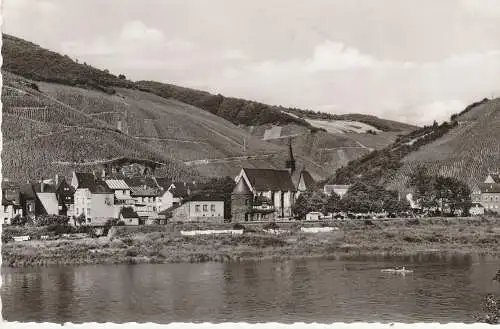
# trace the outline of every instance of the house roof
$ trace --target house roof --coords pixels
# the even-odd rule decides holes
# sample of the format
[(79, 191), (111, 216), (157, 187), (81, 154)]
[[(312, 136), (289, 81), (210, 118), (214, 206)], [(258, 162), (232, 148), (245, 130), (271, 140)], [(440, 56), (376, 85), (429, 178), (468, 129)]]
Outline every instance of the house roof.
[(489, 174), (489, 176), (493, 179), (495, 183), (500, 183), (500, 174)]
[(131, 218), (139, 218), (138, 214), (130, 207), (125, 207), (123, 208), (122, 208), (120, 213), (123, 217), (128, 219)]
[(106, 183), (109, 188), (115, 190), (126, 190), (131, 188), (126, 184), (125, 180), (121, 179), (122, 180), (116, 179), (108, 179), (104, 181), (106, 182)]
[(172, 180), (172, 179), (165, 177), (155, 177), (156, 181), (159, 186), (166, 190), (170, 187), (173, 181)]
[(182, 182), (175, 182), (172, 184), (175, 186), (171, 188), (170, 191), (174, 197), (178, 197), (183, 198), (187, 197), (189, 195), (188, 190), (192, 189), (193, 188), (193, 184), (186, 183)]
[(46, 210), (53, 209), (58, 209), (59, 203), (56, 196), (55, 192), (51, 193), (37, 193), (38, 198)]
[(251, 191), (246, 182), (245, 179), (240, 179), (239, 181), (234, 188), (232, 193), (234, 194), (241, 195), (253, 195), (252, 191)]
[(90, 189), (94, 184), (95, 186), (95, 177), (93, 173), (79, 172), (75, 172), (75, 174), (78, 184), (77, 182), (77, 187), (80, 188), (88, 188)]
[[(74, 187), (69, 184), (64, 180), (62, 181), (60, 181), (59, 185), (57, 188), (57, 193), (63, 196), (73, 196), (75, 192), (75, 191)], [(68, 190), (66, 191), (63, 189), (67, 188)]]
[(96, 180), (93, 185), (89, 187), (90, 192), (93, 194), (114, 194), (114, 191), (108, 187), (106, 183), (104, 181), (100, 180)]
[(42, 183), (35, 183), (34, 185), (33, 183), (33, 188), (36, 193), (53, 193), (55, 194), (57, 189), (56, 190), (56, 186), (52, 184), (43, 183), (43, 192), (42, 191)]
[(157, 196), (158, 194), (156, 189), (140, 186), (132, 186), (134, 187), (130, 187), (131, 193), (132, 196), (141, 197), (146, 197)]
[(20, 191), (23, 198), (23, 199), (28, 200), (34, 200), (37, 198), (33, 186), (34, 183), (30, 182), (25, 184), (20, 187)]
[(185, 202), (194, 201), (224, 201), (224, 195), (220, 193), (203, 192), (199, 192), (190, 196), (186, 199), (185, 198)]
[(19, 187), (20, 187), (18, 183), (11, 180), (6, 179), (2, 179), (1, 186), (2, 189), (19, 189)]
[(500, 183), (484, 183), (479, 185), (479, 189), (481, 192), (482, 193), (500, 193)]
[(251, 185), (255, 190), (260, 191), (295, 191), (295, 185), (294, 185), (290, 174), (288, 170), (262, 169), (256, 169), (244, 168), (243, 170), (247, 177)]
[(135, 176), (137, 177), (125, 178), (124, 180), (127, 185), (132, 188), (133, 187), (146, 186), (150, 188), (157, 188), (159, 187), (154, 178), (152, 177), (143, 177)]

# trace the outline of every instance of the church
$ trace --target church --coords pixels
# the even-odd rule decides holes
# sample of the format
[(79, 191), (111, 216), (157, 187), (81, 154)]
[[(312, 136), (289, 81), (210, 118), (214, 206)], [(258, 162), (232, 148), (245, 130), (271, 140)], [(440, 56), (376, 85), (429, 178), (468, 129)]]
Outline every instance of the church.
[(284, 219), (293, 217), (293, 213), (292, 208), (297, 195), (297, 187), (294, 181), (296, 165), (293, 155), (292, 147), (290, 142), (289, 147), (289, 158), (286, 163), (286, 169), (282, 170), (272, 169), (264, 169), (242, 168), (235, 180), (236, 184), (231, 197), (231, 213), (233, 222), (258, 221), (272, 221), (278, 219)]

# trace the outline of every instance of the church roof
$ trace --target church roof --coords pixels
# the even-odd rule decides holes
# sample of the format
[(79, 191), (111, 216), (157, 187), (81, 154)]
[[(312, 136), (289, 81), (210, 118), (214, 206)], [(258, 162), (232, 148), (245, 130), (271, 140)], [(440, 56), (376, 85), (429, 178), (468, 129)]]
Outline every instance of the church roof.
[(309, 172), (305, 170), (304, 169), (301, 173), (302, 178), (303, 176), (304, 182), (307, 188), (312, 187), (317, 183), (315, 181)]
[(262, 169), (257, 169), (243, 168), (244, 171), (251, 185), (255, 190), (260, 191), (294, 191), (296, 190), (294, 185), (290, 174), (288, 170)]
[(234, 188), (232, 193), (234, 194), (243, 195), (250, 195), (254, 194), (252, 192), (243, 178), (239, 180), (239, 181)]

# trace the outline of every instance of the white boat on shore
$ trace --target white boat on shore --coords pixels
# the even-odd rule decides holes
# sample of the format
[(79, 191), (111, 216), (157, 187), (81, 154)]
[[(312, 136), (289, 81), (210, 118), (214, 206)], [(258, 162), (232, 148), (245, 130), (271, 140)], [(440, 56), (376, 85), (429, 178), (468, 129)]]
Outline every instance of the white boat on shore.
[(413, 273), (413, 270), (409, 270), (407, 269), (403, 266), (402, 268), (388, 269), (382, 269), (381, 272), (394, 273), (400, 273), (402, 274)]

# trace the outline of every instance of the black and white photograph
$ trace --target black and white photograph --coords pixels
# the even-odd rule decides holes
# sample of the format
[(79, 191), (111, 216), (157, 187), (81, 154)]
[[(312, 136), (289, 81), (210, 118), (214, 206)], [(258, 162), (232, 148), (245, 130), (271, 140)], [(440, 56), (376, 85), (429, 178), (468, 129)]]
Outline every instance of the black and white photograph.
[(423, 323), (500, 324), (500, 0), (3, 0), (1, 11), (1, 109), (1, 319), (6, 323), (86, 324), (90, 323), (213, 324), (293, 324), (376, 323), (388, 326)]

